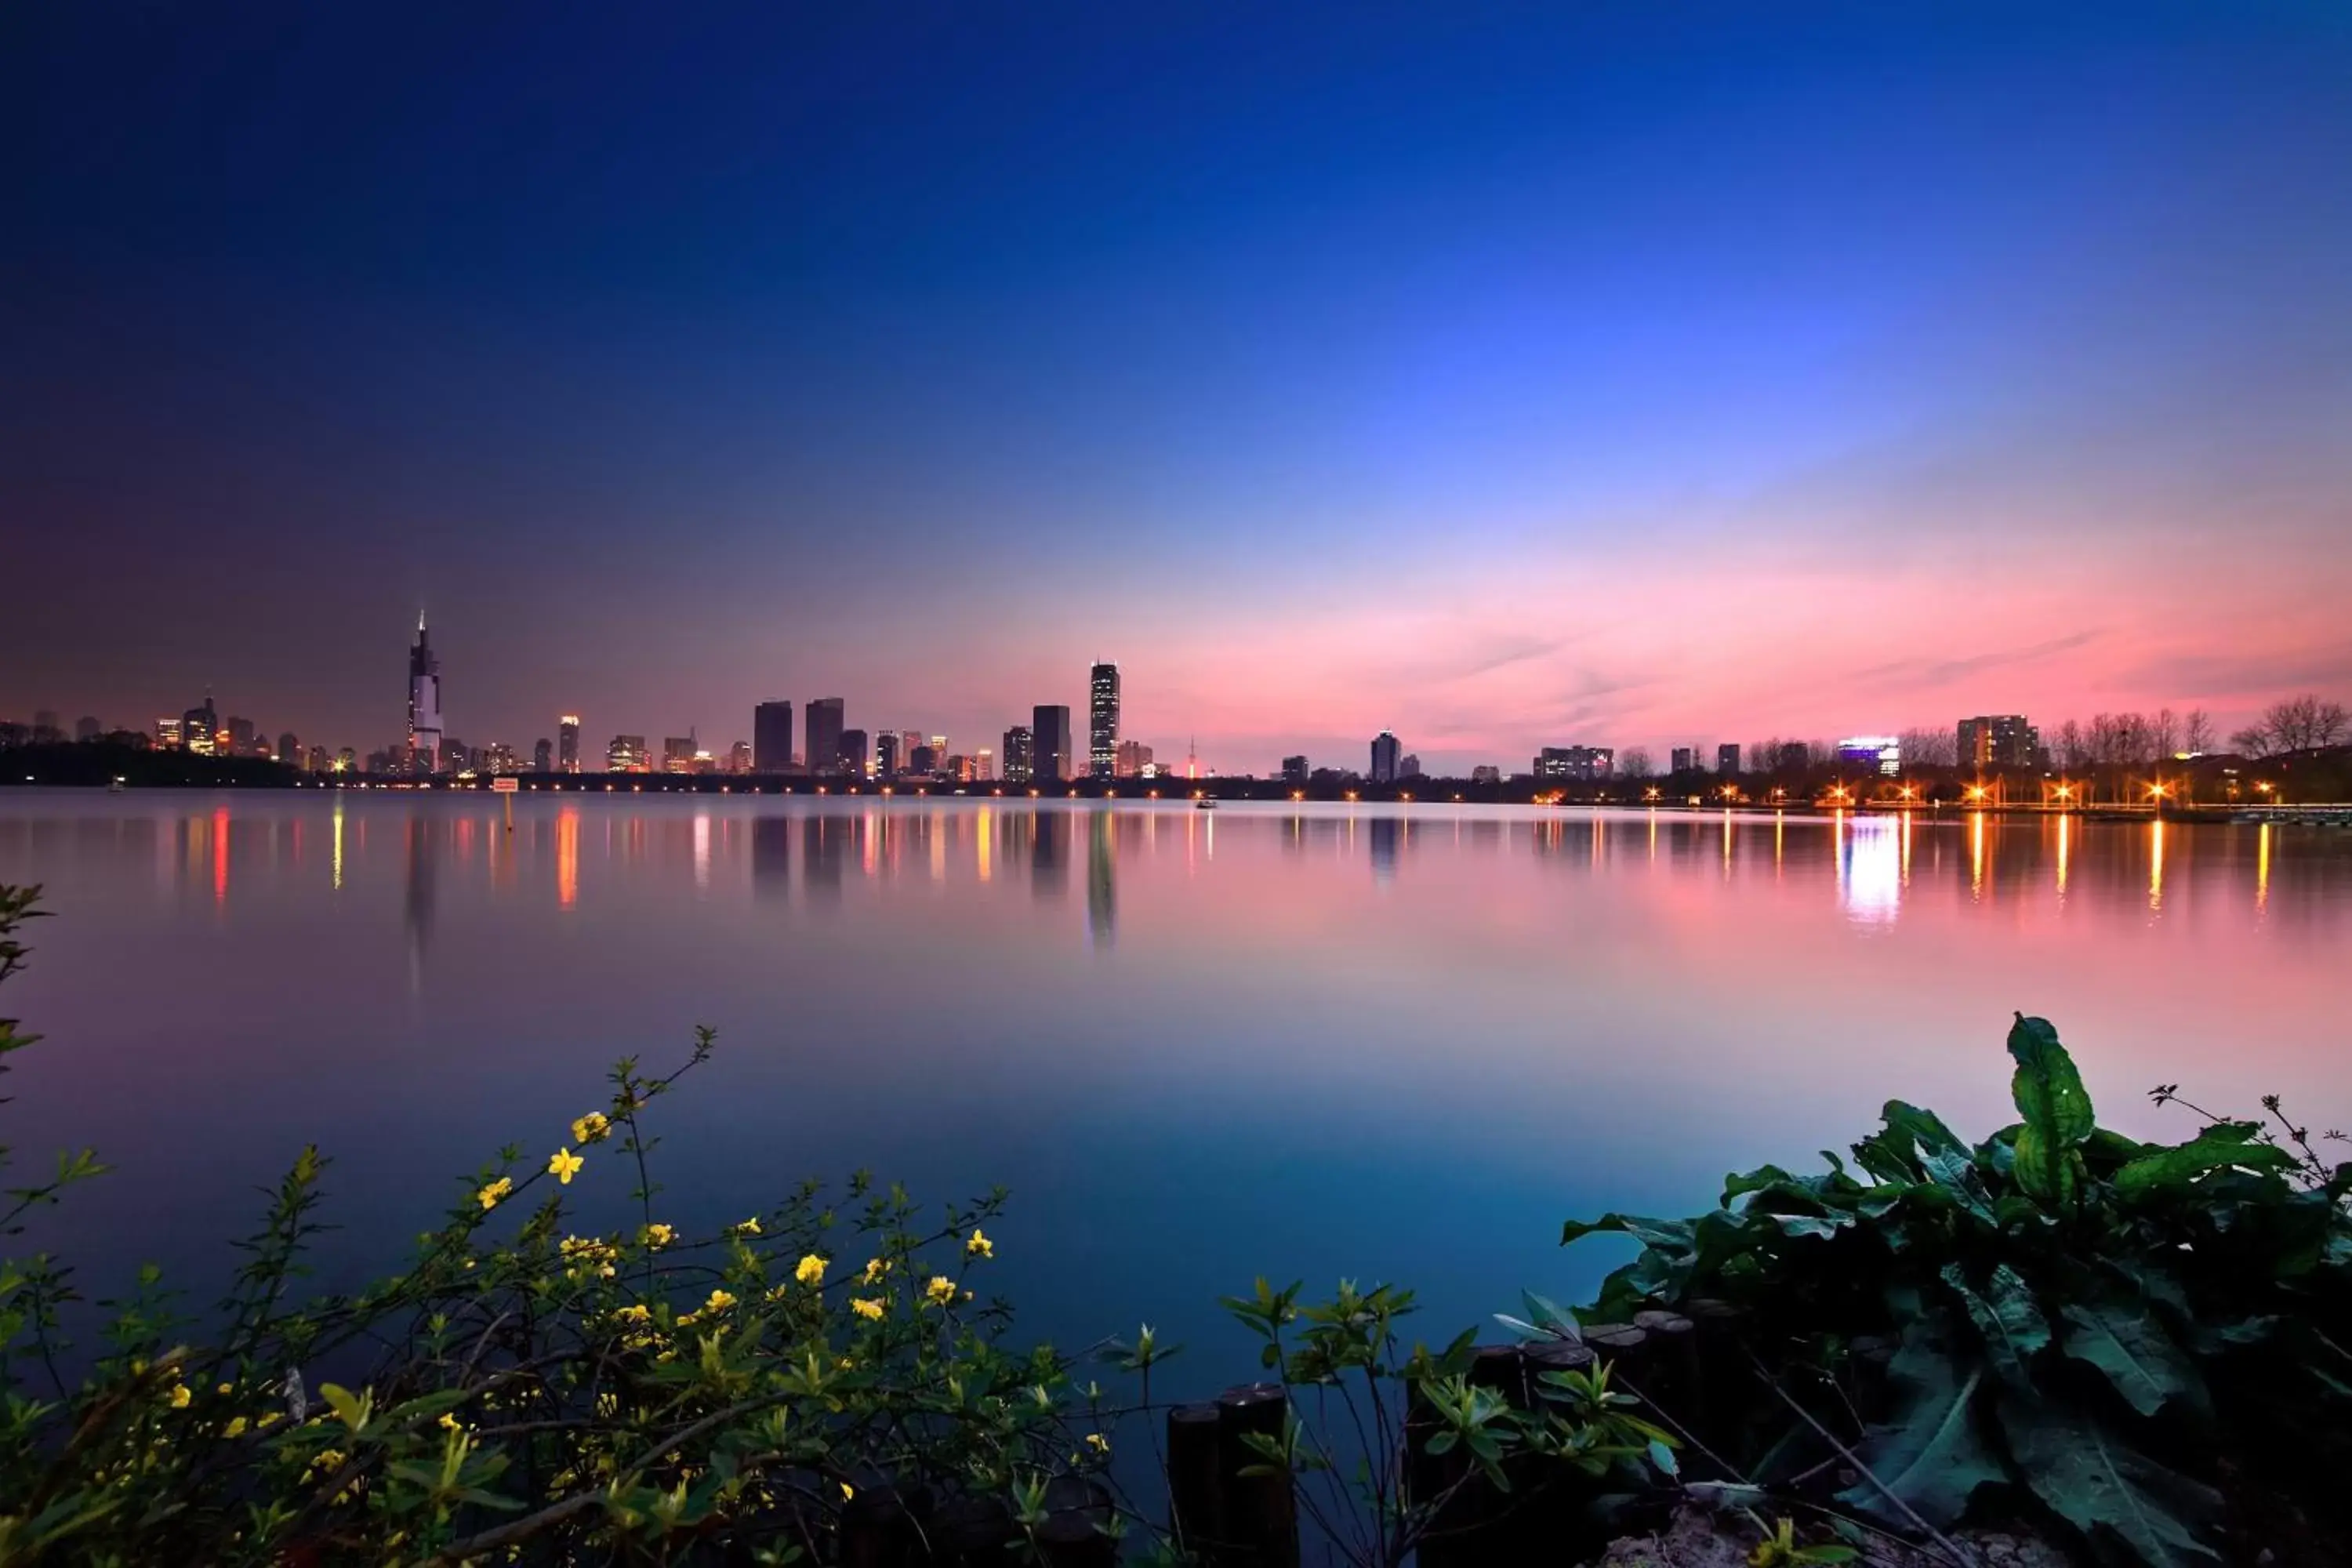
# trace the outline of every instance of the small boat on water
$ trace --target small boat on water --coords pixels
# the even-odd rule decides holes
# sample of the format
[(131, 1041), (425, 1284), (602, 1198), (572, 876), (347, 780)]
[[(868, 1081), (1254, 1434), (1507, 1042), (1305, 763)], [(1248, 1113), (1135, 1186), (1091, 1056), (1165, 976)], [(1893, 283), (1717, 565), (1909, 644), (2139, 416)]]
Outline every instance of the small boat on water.
[(1217, 808), (1218, 803), (1214, 798), (1203, 797), (1195, 800), (1193, 804), (1196, 810), (1213, 810)]
[(110, 779), (107, 788), (110, 793), (123, 793), (127, 786), (126, 781), (123, 776), (118, 775)]

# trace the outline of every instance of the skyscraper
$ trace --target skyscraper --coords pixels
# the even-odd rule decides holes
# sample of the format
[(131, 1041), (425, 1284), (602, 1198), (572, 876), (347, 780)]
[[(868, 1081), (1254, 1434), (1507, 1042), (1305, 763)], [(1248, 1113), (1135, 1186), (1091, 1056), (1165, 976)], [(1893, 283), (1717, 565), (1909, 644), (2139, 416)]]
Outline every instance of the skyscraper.
[(990, 748), (981, 748), (972, 757), (974, 782), (992, 782), (994, 775), (994, 753)]
[(864, 779), (867, 774), (868, 734), (863, 729), (848, 729), (841, 731), (837, 745), (838, 764), (842, 771), (854, 779)]
[(159, 748), (176, 748), (182, 744), (183, 720), (176, 717), (166, 718), (158, 718), (155, 721), (154, 742)]
[(1391, 731), (1384, 730), (1370, 742), (1370, 781), (1377, 784), (1391, 784), (1396, 780), (1401, 754), (1401, 743)]
[(2040, 748), (2039, 734), (2023, 715), (1981, 716), (1960, 721), (1958, 727), (1958, 763), (1964, 768), (2003, 767), (2030, 768), (2037, 764)]
[(1116, 774), (1119, 721), (1120, 679), (1117, 665), (1099, 661), (1090, 668), (1090, 687), (1089, 772), (1095, 777), (1108, 777)]
[(534, 743), (532, 767), (534, 772), (546, 773), (551, 770), (553, 763), (554, 746), (551, 741), (541, 738)]
[(410, 772), (427, 774), (438, 770), (443, 735), (440, 680), (437, 657), (430, 650), (424, 615), (420, 612), (416, 636), (409, 661), (408, 725), (407, 745)]
[(782, 773), (790, 767), (793, 752), (793, 705), (789, 700), (776, 700), (757, 704), (754, 713), (753, 771), (765, 774)]
[(839, 771), (839, 751), (844, 725), (845, 700), (837, 697), (814, 699), (807, 704), (805, 713), (806, 765), (811, 773), (828, 773)]
[(1024, 727), (1014, 727), (1005, 731), (1003, 738), (1003, 778), (1007, 784), (1026, 784), (1033, 781), (1034, 759), (1033, 730)]
[(1678, 774), (1693, 771), (1695, 764), (1695, 747), (1674, 747), (1671, 752), (1670, 773)]
[(640, 773), (647, 771), (647, 750), (645, 738), (641, 735), (616, 735), (608, 746), (606, 771), (612, 773)]
[(581, 770), (579, 753), (580, 718), (574, 714), (565, 714), (560, 718), (557, 765), (562, 773), (577, 774)]
[(1153, 761), (1152, 748), (1139, 742), (1129, 740), (1118, 742), (1115, 751), (1115, 776), (1121, 778), (1134, 778), (1145, 776)]
[(1717, 748), (1717, 772), (1720, 776), (1736, 776), (1740, 771), (1740, 746), (1737, 743), (1720, 743)]
[(688, 737), (665, 737), (663, 745), (662, 772), (672, 773), (689, 773), (695, 771), (694, 765), (698, 746), (696, 738), (690, 731)]
[(186, 710), (182, 721), (183, 743), (188, 751), (204, 755), (213, 754), (215, 749), (218, 721), (212, 697), (207, 693), (203, 706)]
[(1073, 761), (1070, 708), (1066, 705), (1036, 705), (1033, 710), (1033, 782), (1058, 782), (1070, 778)]
[(297, 736), (291, 731), (280, 735), (277, 744), (276, 756), (278, 761), (298, 768), (302, 767), (303, 754)]
[(897, 776), (902, 769), (901, 736), (898, 731), (884, 730), (876, 735), (874, 776), (879, 780), (887, 781)]

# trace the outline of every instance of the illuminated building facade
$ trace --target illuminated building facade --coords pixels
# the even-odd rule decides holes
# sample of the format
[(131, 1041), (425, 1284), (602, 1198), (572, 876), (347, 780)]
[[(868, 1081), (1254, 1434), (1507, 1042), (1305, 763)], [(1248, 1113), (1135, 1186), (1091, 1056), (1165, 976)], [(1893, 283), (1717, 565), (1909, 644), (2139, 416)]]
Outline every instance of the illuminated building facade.
[(848, 729), (840, 732), (836, 752), (840, 770), (854, 779), (866, 778), (868, 771), (868, 734), (864, 729)]
[(410, 655), (407, 734), (407, 754), (409, 772), (428, 774), (438, 771), (443, 740), (443, 721), (438, 659), (430, 648), (424, 615), (420, 613), (416, 635)]
[(1154, 762), (1152, 747), (1132, 740), (1118, 742), (1115, 749), (1114, 775), (1120, 778), (1136, 778), (1145, 776)]
[(1532, 771), (1538, 781), (1591, 783), (1607, 780), (1613, 773), (1613, 749), (1605, 747), (1570, 746), (1543, 748), (1534, 759)]
[(1902, 771), (1899, 741), (1893, 736), (1855, 736), (1841, 741), (1837, 747), (1838, 759), (1842, 764), (1874, 772), (1884, 776), (1895, 776)]
[(215, 752), (219, 727), (217, 714), (209, 693), (202, 707), (186, 710), (182, 720), (182, 739), (186, 750), (197, 754), (211, 755)]
[(1117, 665), (1099, 661), (1089, 668), (1089, 773), (1095, 777), (1108, 777), (1118, 773), (1118, 763), (1120, 697), (1120, 678)]
[(607, 773), (639, 773), (646, 772), (648, 767), (648, 753), (646, 740), (642, 735), (616, 735), (607, 747)]
[(1034, 732), (1027, 727), (1014, 727), (1005, 731), (1003, 737), (1003, 778), (1007, 784), (1027, 784), (1033, 782), (1034, 763)]
[(560, 772), (575, 774), (580, 772), (579, 742), (581, 721), (577, 714), (565, 714), (560, 719), (556, 764)]
[(1957, 761), (1962, 768), (2032, 768), (2038, 764), (2041, 748), (2038, 732), (2023, 715), (1979, 716), (1958, 721)]
[(902, 769), (901, 735), (896, 731), (885, 730), (878, 732), (875, 740), (875, 763), (873, 776), (885, 781), (896, 777)]

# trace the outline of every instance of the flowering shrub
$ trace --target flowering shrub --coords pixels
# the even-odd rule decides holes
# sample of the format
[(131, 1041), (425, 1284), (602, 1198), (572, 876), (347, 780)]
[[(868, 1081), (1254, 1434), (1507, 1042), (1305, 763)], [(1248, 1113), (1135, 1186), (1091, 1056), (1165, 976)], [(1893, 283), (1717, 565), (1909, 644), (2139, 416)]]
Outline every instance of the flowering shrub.
[[(646, 1112), (713, 1052), (704, 1030), (681, 1066), (658, 1077), (625, 1059), (611, 1073), (611, 1098), (534, 1152), (513, 1147), (472, 1178), (404, 1270), (353, 1295), (298, 1301), (299, 1262), (316, 1233), (325, 1158), (306, 1148), (280, 1183), (226, 1300), (195, 1321), (176, 1315), (152, 1268), (122, 1301), (84, 1301), (70, 1267), (46, 1255), (0, 1260), (0, 1563), (208, 1563), (715, 1561), (779, 1563), (834, 1557), (844, 1521), (877, 1481), (981, 1502), (982, 1528), (1015, 1545), (1046, 1521), (1049, 1486), (1103, 1474), (1107, 1413), (1075, 1387), (1065, 1358), (1003, 1349), (1004, 1310), (977, 1297), (1001, 1194), (926, 1217), (906, 1193), (853, 1176), (836, 1207), (814, 1183), (714, 1235), (692, 1237), (662, 1216)], [(636, 1221), (614, 1234), (575, 1232), (565, 1210), (572, 1183), (601, 1160), (628, 1170)], [(103, 1168), (85, 1152), (0, 1205), (0, 1235)], [(0, 888), (0, 979), (22, 965), (16, 933), (38, 890)], [(0, 1066), (34, 1039), (0, 1021)], [(75, 1346), (72, 1326), (102, 1315), (102, 1343)]]

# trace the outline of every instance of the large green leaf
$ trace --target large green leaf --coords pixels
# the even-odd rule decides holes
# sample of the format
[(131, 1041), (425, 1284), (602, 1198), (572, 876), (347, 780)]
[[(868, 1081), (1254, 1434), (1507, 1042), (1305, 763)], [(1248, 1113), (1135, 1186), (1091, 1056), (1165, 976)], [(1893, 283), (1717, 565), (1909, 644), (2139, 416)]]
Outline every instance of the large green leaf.
[(2000, 1417), (2010, 1448), (2026, 1482), (2049, 1507), (2090, 1535), (2111, 1531), (2150, 1568), (2192, 1568), (2220, 1560), (2198, 1537), (2197, 1527), (2219, 1510), (2221, 1497), (2202, 1485), (2166, 1468), (2127, 1446), (2104, 1425), (2079, 1412), (2021, 1395), (2000, 1401)]
[(2051, 1342), (2051, 1328), (2021, 1277), (2006, 1264), (1996, 1267), (1981, 1292), (1969, 1285), (1958, 1263), (1944, 1268), (1940, 1277), (1959, 1297), (1985, 1342), (1993, 1370), (2011, 1384), (2024, 1385), (2031, 1383), (2030, 1361)]
[(1900, 1528), (1911, 1529), (1911, 1521), (1885, 1494), (1889, 1489), (1927, 1522), (1940, 1528), (1958, 1521), (1978, 1487), (2005, 1480), (2005, 1472), (1979, 1434), (1973, 1407), (1986, 1374), (1982, 1363), (1959, 1364), (1945, 1343), (1921, 1323), (1914, 1323), (1889, 1365), (1887, 1378), (1895, 1413), (1887, 1425), (1872, 1426), (1855, 1453), (1885, 1489), (1865, 1479), (1838, 1496), (1843, 1504)]
[(2208, 1172), (2230, 1167), (2266, 1172), (2292, 1168), (2295, 1162), (2287, 1152), (2273, 1144), (2253, 1142), (2261, 1128), (2258, 1123), (2224, 1121), (2209, 1127), (2190, 1142), (2147, 1152), (2121, 1166), (2112, 1179), (2118, 1193), (2126, 1198), (2141, 1198), (2168, 1188), (2181, 1187)]
[(2008, 1049), (2017, 1064), (2011, 1083), (2012, 1097), (2022, 1121), (2015, 1141), (2014, 1178), (2025, 1194), (2052, 1207), (2072, 1207), (2079, 1191), (2083, 1162), (2077, 1147), (2095, 1130), (2094, 1108), (2073, 1061), (2048, 1021), (2018, 1014), (2008, 1037)]
[(1858, 1159), (1876, 1175), (1881, 1167), (1911, 1171), (1908, 1180), (1924, 1180), (1943, 1191), (1964, 1210), (1986, 1225), (1994, 1223), (1993, 1208), (1970, 1150), (1934, 1112), (1892, 1100), (1883, 1107), (1884, 1131), (1855, 1147)]
[(2202, 1409), (2208, 1398), (2204, 1384), (2189, 1356), (2179, 1346), (2146, 1302), (2110, 1297), (2066, 1303), (2061, 1310), (2069, 1329), (2063, 1343), (2066, 1355), (2097, 1368), (2134, 1408), (2144, 1415), (2153, 1415), (2168, 1403), (2179, 1398)]

